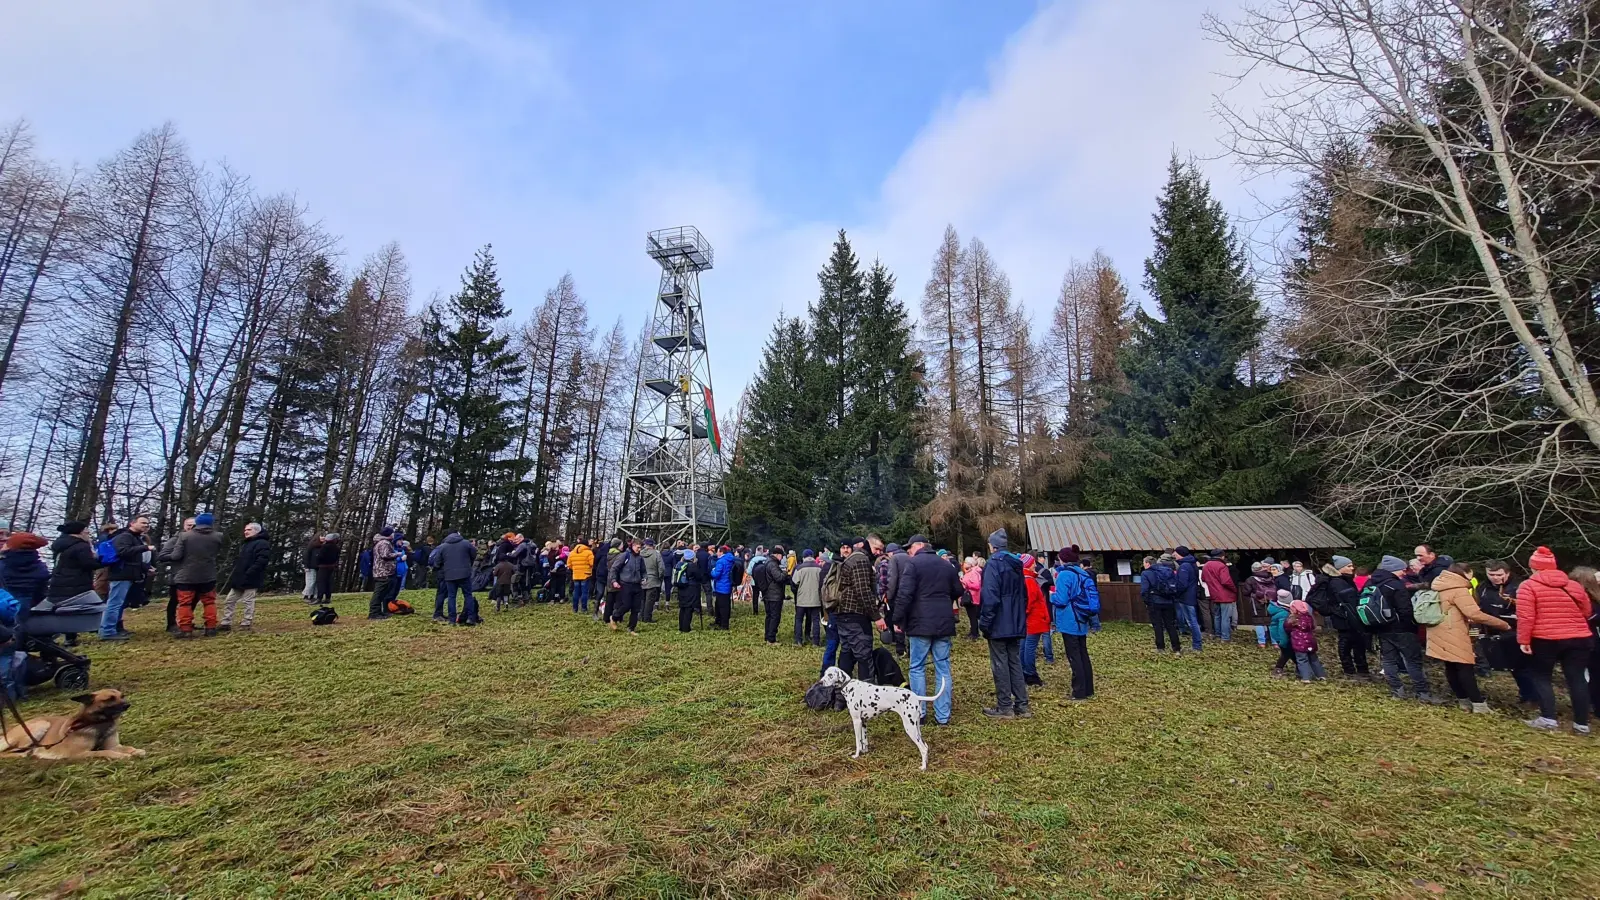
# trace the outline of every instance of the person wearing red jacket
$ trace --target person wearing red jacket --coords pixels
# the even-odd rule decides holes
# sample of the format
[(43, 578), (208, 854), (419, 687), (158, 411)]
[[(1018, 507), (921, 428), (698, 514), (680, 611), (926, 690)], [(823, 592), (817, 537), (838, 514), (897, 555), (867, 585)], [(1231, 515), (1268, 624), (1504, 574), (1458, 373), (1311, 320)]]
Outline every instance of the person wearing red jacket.
[(1559, 726), (1552, 682), (1554, 667), (1559, 662), (1569, 689), (1573, 710), (1575, 733), (1589, 734), (1590, 698), (1586, 672), (1594, 637), (1588, 622), (1592, 609), (1588, 592), (1559, 569), (1553, 553), (1541, 545), (1528, 560), (1532, 574), (1517, 592), (1517, 640), (1522, 652), (1531, 657), (1529, 669), (1540, 706), (1540, 716), (1526, 723), (1539, 730), (1556, 730)]
[(1206, 589), (1212, 609), (1213, 630), (1221, 642), (1227, 643), (1231, 641), (1231, 633), (1237, 622), (1238, 588), (1229, 569), (1223, 550), (1211, 550), (1210, 559), (1201, 567), (1200, 578)]
[(1045, 658), (1053, 664), (1053, 639), (1050, 609), (1043, 586), (1040, 582), (1039, 561), (1029, 554), (1022, 556), (1024, 586), (1027, 594), (1026, 613), (1026, 635), (1022, 643), (1021, 653), (1025, 682), (1030, 686), (1043, 686), (1044, 682), (1038, 673), (1037, 660), (1042, 638)]

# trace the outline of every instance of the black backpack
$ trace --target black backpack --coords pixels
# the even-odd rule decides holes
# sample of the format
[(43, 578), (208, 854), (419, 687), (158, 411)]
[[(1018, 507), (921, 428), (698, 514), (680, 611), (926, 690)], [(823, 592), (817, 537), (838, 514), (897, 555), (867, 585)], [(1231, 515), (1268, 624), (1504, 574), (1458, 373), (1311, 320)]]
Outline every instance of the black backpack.
[(819, 681), (808, 689), (805, 694), (804, 700), (807, 707), (814, 711), (843, 710), (846, 705), (842, 695), (838, 687), (826, 685)]
[(321, 606), (311, 612), (310, 619), (312, 624), (317, 626), (334, 624), (337, 620), (338, 616), (337, 612), (330, 606)]

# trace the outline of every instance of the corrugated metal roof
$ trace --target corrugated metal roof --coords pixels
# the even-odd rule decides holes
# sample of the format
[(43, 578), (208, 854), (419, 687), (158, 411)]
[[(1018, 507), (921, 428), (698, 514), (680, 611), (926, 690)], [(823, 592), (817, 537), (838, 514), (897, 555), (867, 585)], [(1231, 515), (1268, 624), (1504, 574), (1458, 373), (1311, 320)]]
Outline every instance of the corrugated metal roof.
[(1087, 552), (1128, 551), (1155, 551), (1182, 545), (1198, 551), (1214, 549), (1235, 550), (1330, 549), (1352, 547), (1353, 542), (1303, 507), (1294, 506), (1222, 507), (1184, 509), (1031, 513), (1027, 517), (1030, 548), (1036, 551), (1053, 551), (1075, 544)]

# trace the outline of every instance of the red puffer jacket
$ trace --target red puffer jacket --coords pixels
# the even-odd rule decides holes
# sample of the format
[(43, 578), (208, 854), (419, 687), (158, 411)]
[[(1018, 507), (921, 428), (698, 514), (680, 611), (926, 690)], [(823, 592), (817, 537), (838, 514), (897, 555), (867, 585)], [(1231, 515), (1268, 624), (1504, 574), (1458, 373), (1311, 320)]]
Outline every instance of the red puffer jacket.
[(1049, 606), (1038, 580), (1030, 573), (1025, 573), (1024, 580), (1027, 596), (1026, 619), (1026, 630), (1028, 635), (1045, 634), (1051, 632), (1051, 619)]
[(1517, 594), (1517, 639), (1519, 644), (1528, 646), (1533, 638), (1551, 640), (1585, 638), (1594, 634), (1587, 623), (1591, 610), (1591, 602), (1585, 590), (1560, 570), (1541, 570), (1533, 573), (1522, 585)]

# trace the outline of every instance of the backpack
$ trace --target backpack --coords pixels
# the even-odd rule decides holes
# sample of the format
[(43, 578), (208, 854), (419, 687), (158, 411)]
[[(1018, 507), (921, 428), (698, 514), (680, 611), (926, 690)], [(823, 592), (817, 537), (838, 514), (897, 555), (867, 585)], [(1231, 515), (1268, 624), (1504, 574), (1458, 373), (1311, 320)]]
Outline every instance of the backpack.
[(114, 546), (112, 539), (106, 538), (95, 545), (97, 561), (104, 566), (113, 566), (119, 563), (119, 556)]
[(1070, 597), (1062, 598), (1051, 596), (1052, 603), (1057, 606), (1071, 606), (1079, 623), (1089, 623), (1101, 613), (1101, 604), (1097, 586), (1092, 577), (1085, 572), (1069, 567), (1064, 571), (1075, 573), (1073, 581), (1077, 589)]
[(843, 565), (839, 562), (835, 562), (828, 570), (822, 584), (821, 592), (824, 609), (833, 609), (838, 605), (840, 598), (840, 572)]
[(1178, 579), (1176, 571), (1170, 567), (1156, 565), (1145, 571), (1143, 577), (1150, 580), (1152, 593), (1163, 599), (1175, 601), (1182, 597), (1183, 591)]
[(1392, 624), (1397, 621), (1398, 616), (1390, 600), (1379, 590), (1377, 584), (1369, 583), (1361, 592), (1357, 606), (1357, 617), (1362, 625), (1371, 628)]
[(1429, 587), (1415, 592), (1412, 599), (1413, 618), (1419, 625), (1432, 626), (1441, 624), (1445, 617), (1440, 594)]
[(310, 616), (311, 624), (319, 626), (333, 624), (337, 621), (338, 615), (336, 611), (330, 606), (321, 606), (311, 612)]
[(807, 690), (804, 697), (804, 701), (807, 707), (815, 711), (842, 710), (846, 705), (838, 687), (825, 685), (819, 681)]
[(677, 563), (673, 571), (673, 578), (675, 584), (689, 584), (689, 574), (690, 558), (684, 558)]
[(395, 615), (408, 615), (414, 613), (414, 607), (406, 600), (397, 598), (388, 602), (387, 607), (388, 612)]

